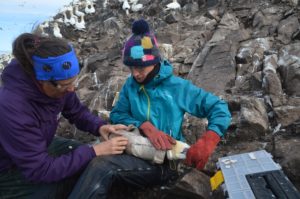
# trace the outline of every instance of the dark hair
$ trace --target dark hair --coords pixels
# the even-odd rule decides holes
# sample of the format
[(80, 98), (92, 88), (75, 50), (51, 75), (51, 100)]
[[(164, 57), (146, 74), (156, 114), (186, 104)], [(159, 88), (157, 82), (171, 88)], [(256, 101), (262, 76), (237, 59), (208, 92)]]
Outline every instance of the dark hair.
[(14, 40), (12, 48), (13, 50), (13, 54), (14, 56), (22, 66), (25, 72), (31, 75), (35, 74), (34, 73), (32, 57), (34, 55), (45, 58), (51, 56), (58, 56), (66, 53), (70, 51), (71, 49), (67, 41), (57, 38), (44, 37), (39, 35), (28, 33), (23, 33)]

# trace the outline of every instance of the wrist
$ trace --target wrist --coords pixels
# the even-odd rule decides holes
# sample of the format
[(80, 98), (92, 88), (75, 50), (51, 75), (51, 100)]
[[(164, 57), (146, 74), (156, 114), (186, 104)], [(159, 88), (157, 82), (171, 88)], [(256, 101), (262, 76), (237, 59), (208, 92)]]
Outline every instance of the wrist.
[(88, 147), (90, 148), (92, 155), (93, 158), (97, 156), (96, 152), (93, 146)]
[(94, 151), (96, 156), (98, 156), (102, 154), (101, 146), (100, 148), (98, 145), (95, 145), (93, 146), (92, 147)]
[(152, 122), (146, 121), (142, 123), (139, 128), (143, 130), (151, 129), (152, 126), (154, 126), (150, 123)]
[(91, 147), (93, 150), (96, 156), (98, 156), (98, 151), (95, 146), (95, 145)]
[(204, 137), (204, 138), (212, 141), (216, 143), (218, 143), (220, 140), (221, 139), (219, 135), (215, 132), (211, 130), (209, 130), (205, 132), (202, 137)]
[(99, 117), (99, 121), (97, 126), (98, 127), (96, 132), (95, 130), (95, 133), (92, 133), (97, 136), (98, 135), (99, 136), (100, 131), (101, 127), (107, 125), (108, 123), (100, 118)]
[(218, 144), (220, 140), (220, 136), (216, 133), (213, 131), (209, 130), (207, 131), (199, 138), (195, 144), (198, 145), (203, 145), (203, 143), (206, 147), (210, 148), (214, 148)]
[(150, 132), (155, 132), (156, 130), (156, 128), (150, 123), (152, 122), (147, 121), (143, 123), (142, 124), (139, 129), (147, 136), (149, 136), (147, 135), (152, 133)]

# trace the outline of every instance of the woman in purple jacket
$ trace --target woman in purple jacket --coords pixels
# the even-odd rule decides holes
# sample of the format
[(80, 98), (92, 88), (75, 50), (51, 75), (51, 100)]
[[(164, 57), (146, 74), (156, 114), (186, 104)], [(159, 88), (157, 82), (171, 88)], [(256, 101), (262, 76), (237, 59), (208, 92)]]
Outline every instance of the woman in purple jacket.
[(26, 33), (19, 36), (13, 43), (13, 54), (15, 58), (4, 70), (1, 77), (3, 85), (0, 90), (0, 198), (66, 198), (80, 174), (90, 160), (97, 156), (122, 153), (127, 143), (127, 138), (120, 137), (91, 146), (85, 145), (75, 141), (56, 137), (55, 133), (58, 125), (58, 119), (60, 114), (82, 131), (86, 131), (96, 136), (107, 134), (128, 127), (121, 125), (106, 125), (104, 121), (89, 112), (80, 102), (74, 90), (80, 68), (74, 50), (66, 41), (59, 39), (42, 37), (32, 34)]

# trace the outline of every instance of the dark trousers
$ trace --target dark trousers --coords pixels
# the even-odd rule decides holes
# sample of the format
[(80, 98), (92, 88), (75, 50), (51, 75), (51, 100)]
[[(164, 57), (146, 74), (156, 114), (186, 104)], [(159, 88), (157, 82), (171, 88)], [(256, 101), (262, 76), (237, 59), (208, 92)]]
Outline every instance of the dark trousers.
[(174, 180), (178, 177), (177, 175), (177, 171), (169, 166), (169, 161), (161, 165), (153, 164), (149, 162), (135, 157), (130, 155), (125, 154), (123, 155), (118, 155), (99, 157), (94, 158), (89, 164), (85, 170), (80, 177), (69, 198), (70, 199), (93, 199), (91, 198), (103, 199), (108, 198), (110, 190), (114, 186), (124, 186), (128, 185), (132, 187), (139, 188), (144, 188), (155, 185), (161, 185), (165, 183), (169, 180)]
[[(0, 174), (0, 199), (33, 199), (37, 198), (42, 199), (54, 199), (67, 198), (80, 175), (80, 171), (75, 175), (58, 182), (52, 183), (33, 183), (25, 179), (21, 172), (17, 168), (13, 168), (8, 171), (2, 172)], [(68, 153), (76, 148), (82, 144), (77, 141), (63, 138), (61, 137), (55, 137), (48, 149), (48, 153), (53, 156), (57, 156)]]

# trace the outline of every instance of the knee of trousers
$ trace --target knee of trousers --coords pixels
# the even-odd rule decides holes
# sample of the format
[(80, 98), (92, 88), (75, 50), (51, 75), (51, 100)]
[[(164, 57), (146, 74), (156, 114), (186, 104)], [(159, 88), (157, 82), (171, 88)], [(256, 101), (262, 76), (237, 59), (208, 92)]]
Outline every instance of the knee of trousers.
[(113, 166), (113, 164), (111, 160), (112, 157), (108, 156), (105, 156), (101, 157), (96, 157), (92, 159), (88, 166), (89, 169), (106, 170), (112, 170)]

